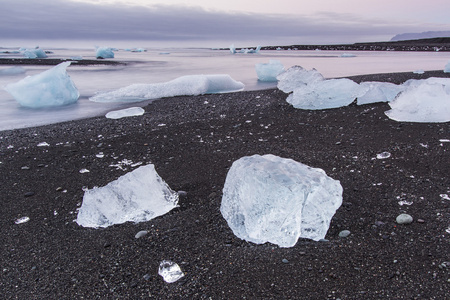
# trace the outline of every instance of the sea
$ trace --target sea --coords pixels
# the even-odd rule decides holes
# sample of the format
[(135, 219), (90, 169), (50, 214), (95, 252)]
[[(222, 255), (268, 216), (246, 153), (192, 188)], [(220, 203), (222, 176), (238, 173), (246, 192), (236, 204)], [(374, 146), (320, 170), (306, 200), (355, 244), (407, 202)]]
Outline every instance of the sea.
[[(272, 50), (262, 50), (258, 53), (239, 53), (233, 54), (229, 51), (209, 48), (154, 48), (148, 47), (142, 52), (134, 52), (124, 48), (117, 48), (113, 60), (127, 63), (123, 65), (102, 65), (78, 66), (74, 63), (66, 70), (81, 94), (77, 103), (61, 107), (33, 109), (23, 107), (3, 88), (9, 84), (19, 81), (27, 76), (33, 76), (51, 68), (53, 66), (31, 65), (20, 65), (26, 71), (20, 74), (0, 76), (0, 131), (28, 127), (37, 126), (103, 115), (110, 111), (137, 106), (143, 107), (152, 101), (129, 103), (98, 103), (88, 100), (97, 93), (115, 90), (136, 83), (157, 83), (169, 81), (181, 76), (190, 75), (228, 74), (235, 80), (245, 84), (244, 90), (262, 90), (276, 87), (276, 82), (262, 82), (258, 80), (255, 69), (255, 64), (278, 60), (287, 68), (296, 65), (309, 69), (315, 68), (327, 78), (335, 78), (356, 75), (395, 72), (408, 72), (436, 70), (443, 70), (450, 58), (450, 52), (405, 52), (385, 51), (381, 52), (365, 51), (324, 51), (320, 50), (302, 51), (293, 49), (276, 51)], [(48, 52), (48, 58), (65, 59), (79, 58), (86, 59), (95, 59), (96, 51), (94, 47), (76, 48), (53, 47), (41, 48)], [(23, 58), (22, 53), (14, 53), (19, 47), (0, 48), (0, 58)], [(0, 65), (0, 74), (4, 70), (13, 67), (10, 65)]]

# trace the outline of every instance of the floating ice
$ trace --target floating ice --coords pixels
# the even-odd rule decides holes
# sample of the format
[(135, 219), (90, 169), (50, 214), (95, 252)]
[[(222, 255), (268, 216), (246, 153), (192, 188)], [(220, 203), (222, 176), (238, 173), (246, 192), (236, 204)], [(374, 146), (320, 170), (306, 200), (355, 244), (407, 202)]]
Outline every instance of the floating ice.
[(44, 51), (41, 49), (38, 48), (34, 49), (25, 49), (23, 52), (24, 57), (33, 59), (38, 58), (46, 58), (48, 57)]
[(258, 155), (244, 157), (234, 162), (227, 175), (223, 192), (221, 207), (221, 213), (236, 236), (242, 239), (259, 244), (269, 242), (276, 244), (282, 247), (294, 247), (299, 237), (312, 239), (317, 241), (325, 237), (332, 217), (342, 202), (342, 188), (339, 182), (327, 176), (323, 170), (309, 167), (293, 160), (281, 158), (270, 154), (262, 156)]
[(446, 78), (428, 78), (430, 79), (423, 80), (407, 81), (404, 85), (406, 86), (406, 90), (400, 94), (397, 98), (389, 103), (391, 110), (384, 112), (390, 118), (397, 121), (422, 122), (446, 122), (450, 121), (450, 79)]
[(26, 72), (26, 70), (24, 68), (15, 66), (16, 67), (11, 67), (6, 69), (0, 70), (0, 76), (6, 76), (22, 74)]
[(340, 57), (347, 58), (356, 57), (356, 55), (351, 53), (344, 53), (340, 55)]
[(143, 108), (139, 107), (133, 107), (129, 108), (115, 111), (108, 112), (106, 115), (106, 118), (113, 119), (119, 119), (124, 117), (137, 116), (143, 115), (145, 112), (145, 110)]
[(323, 81), (324, 79), (323, 75), (315, 69), (307, 70), (300, 66), (294, 66), (277, 76), (278, 82), (277, 88), (286, 93), (289, 93), (293, 91), (297, 88), (319, 81)]
[(120, 224), (128, 221), (135, 222), (144, 222), (165, 214), (177, 206), (178, 198), (178, 194), (170, 189), (170, 188), (160, 177), (155, 170), (154, 165), (150, 164), (138, 168), (120, 177), (116, 180), (103, 187), (86, 190), (83, 198), (83, 202), (79, 210), (76, 222), (83, 227), (107, 227), (114, 224)]
[(158, 274), (162, 276), (164, 280), (168, 283), (172, 283), (175, 282), (185, 276), (178, 264), (175, 263), (171, 261), (165, 260), (163, 260), (160, 264), (158, 272)]
[(444, 69), (444, 73), (450, 73), (450, 59), (446, 65), (445, 65)]
[(69, 75), (67, 74), (66, 69), (70, 64), (70, 62), (63, 62), (52, 68), (36, 75), (27, 77), (18, 82), (7, 85), (5, 88), (22, 106), (35, 108), (66, 105), (76, 102), (80, 95)]
[(381, 102), (389, 102), (393, 100), (399, 93), (406, 89), (406, 87), (402, 85), (397, 85), (392, 83), (384, 82), (364, 82), (359, 85), (364, 89), (365, 93), (358, 97), (357, 102), (358, 105), (368, 104), (372, 103)]
[(349, 79), (341, 78), (343, 79), (333, 79), (321, 81), (316, 81), (310, 84), (296, 88), (288, 97), (286, 101), (291, 104), (296, 108), (314, 110), (336, 108), (346, 106), (350, 104), (364, 92), (364, 89), (360, 85)]
[(106, 47), (98, 47), (96, 50), (96, 58), (99, 59), (114, 58), (114, 53), (112, 48)]
[(243, 83), (233, 80), (229, 75), (218, 74), (220, 75), (190, 75), (180, 77), (168, 82), (151, 84), (135, 84), (110, 92), (100, 93), (90, 98), (91, 101), (98, 102), (132, 102), (169, 97), (184, 95), (195, 95), (241, 91), (244, 87)]
[(283, 64), (278, 60), (270, 60), (269, 63), (259, 63), (255, 65), (258, 80), (263, 81), (271, 82), (272, 81), (277, 81), (277, 76), (284, 71), (285, 71)]

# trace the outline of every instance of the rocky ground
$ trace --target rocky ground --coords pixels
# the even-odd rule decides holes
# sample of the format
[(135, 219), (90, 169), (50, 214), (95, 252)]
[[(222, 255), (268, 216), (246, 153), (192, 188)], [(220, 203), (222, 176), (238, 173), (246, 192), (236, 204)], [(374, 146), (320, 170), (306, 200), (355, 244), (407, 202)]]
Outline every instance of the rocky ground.
[[(0, 132), (0, 164), (1, 178), (0, 241), (2, 249), (0, 260), (0, 288), (4, 299), (334, 299), (446, 299), (450, 285), (449, 228), (450, 181), (448, 176), (450, 153), (450, 123), (402, 123), (391, 120), (383, 113), (390, 107), (384, 103), (317, 111), (296, 110), (285, 102), (286, 94), (276, 89), (271, 90), (161, 99), (147, 106), (143, 116), (113, 120), (100, 117), (39, 127)], [(233, 161), (247, 155), (268, 153), (296, 160), (310, 166), (324, 169), (329, 176), (340, 181), (344, 189), (343, 204), (333, 218), (325, 241), (318, 242), (302, 239), (292, 248), (281, 248), (271, 244), (256, 245), (236, 238), (219, 212), (222, 190), (227, 172)], [(74, 221), (82, 201), (84, 188), (103, 186), (135, 168), (134, 163), (154, 164), (158, 173), (174, 190), (188, 192), (179, 200), (179, 207), (165, 215), (145, 223), (116, 225), (105, 229), (80, 228)], [(168, 284), (157, 274), (161, 260), (171, 260), (179, 264), (185, 275), (184, 279)], [(385, 77), (399, 82), (409, 78), (407, 73), (360, 77), (354, 80), (378, 80)], [(410, 214), (414, 220), (408, 225), (398, 225), (395, 218), (402, 213)], [(375, 158), (383, 151), (392, 155), (384, 160)], [(338, 237), (343, 229), (351, 231), (347, 238)], [(149, 232), (137, 240), (135, 234), (144, 229)], [(27, 216), (28, 222), (16, 225), (15, 220)], [(450, 76), (442, 72), (435, 72), (440, 76)]]

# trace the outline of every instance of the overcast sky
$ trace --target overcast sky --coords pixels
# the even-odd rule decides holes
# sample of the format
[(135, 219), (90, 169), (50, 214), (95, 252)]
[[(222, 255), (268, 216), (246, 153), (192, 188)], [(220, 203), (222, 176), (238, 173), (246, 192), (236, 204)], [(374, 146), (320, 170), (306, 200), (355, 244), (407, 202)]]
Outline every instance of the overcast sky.
[(300, 0), (166, 0), (162, 1), (124, 0), (1, 0), (0, 11), (0, 47), (2, 42), (11, 39), (26, 40), (84, 40), (97, 41), (142, 40), (148, 43), (154, 41), (160, 44), (178, 42), (184, 45), (203, 43), (204, 45), (228, 47), (232, 42), (237, 46), (270, 45), (350, 43), (368, 41), (385, 41), (400, 33), (431, 31), (450, 31), (450, 0), (310, 0), (306, 1)]

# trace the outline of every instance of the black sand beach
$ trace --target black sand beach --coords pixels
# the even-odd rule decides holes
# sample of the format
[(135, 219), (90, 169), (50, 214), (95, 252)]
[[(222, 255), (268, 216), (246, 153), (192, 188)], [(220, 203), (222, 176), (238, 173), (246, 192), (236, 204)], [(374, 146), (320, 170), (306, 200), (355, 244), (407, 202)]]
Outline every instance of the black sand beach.
[[(0, 212), (1, 273), (0, 288), (4, 299), (447, 299), (450, 285), (449, 202), (439, 195), (450, 194), (449, 164), (450, 144), (441, 140), (450, 138), (450, 123), (413, 123), (392, 121), (383, 113), (390, 108), (384, 103), (317, 111), (298, 110), (289, 105), (283, 92), (273, 89), (269, 90), (161, 99), (147, 106), (143, 116), (113, 120), (100, 117), (39, 127), (0, 132), (1, 207)], [(257, 245), (243, 241), (234, 236), (219, 210), (223, 185), (232, 162), (246, 155), (269, 153), (301, 162), (310, 166), (324, 169), (329, 176), (340, 181), (344, 189), (343, 204), (334, 217), (324, 242), (301, 239), (293, 248), (281, 248), (271, 244)], [(135, 163), (153, 163), (158, 173), (175, 190), (188, 192), (179, 202), (179, 207), (167, 214), (145, 223), (116, 225), (105, 229), (82, 228), (74, 222), (83, 197), (83, 187), (103, 186), (135, 168), (128, 165), (113, 167), (126, 159)], [(410, 73), (367, 75), (352, 78), (358, 81), (380, 80), (399, 83), (411, 77), (450, 76), (439, 70), (421, 75)], [(157, 273), (161, 260), (171, 260), (179, 264), (185, 274), (184, 278), (172, 284), (166, 283)], [(411, 225), (398, 225), (394, 220), (403, 211), (415, 218)], [(392, 153), (390, 158), (377, 160), (375, 155), (385, 151)], [(15, 220), (24, 216), (31, 218), (27, 223), (15, 224)], [(143, 229), (150, 232), (137, 240), (135, 234)], [(352, 233), (346, 238), (338, 237), (341, 230), (348, 230)], [(399, 201), (413, 202), (411, 205), (399, 205)], [(44, 141), (50, 146), (37, 147)], [(79, 173), (85, 167), (90, 173)], [(102, 151), (104, 158), (96, 157)]]

